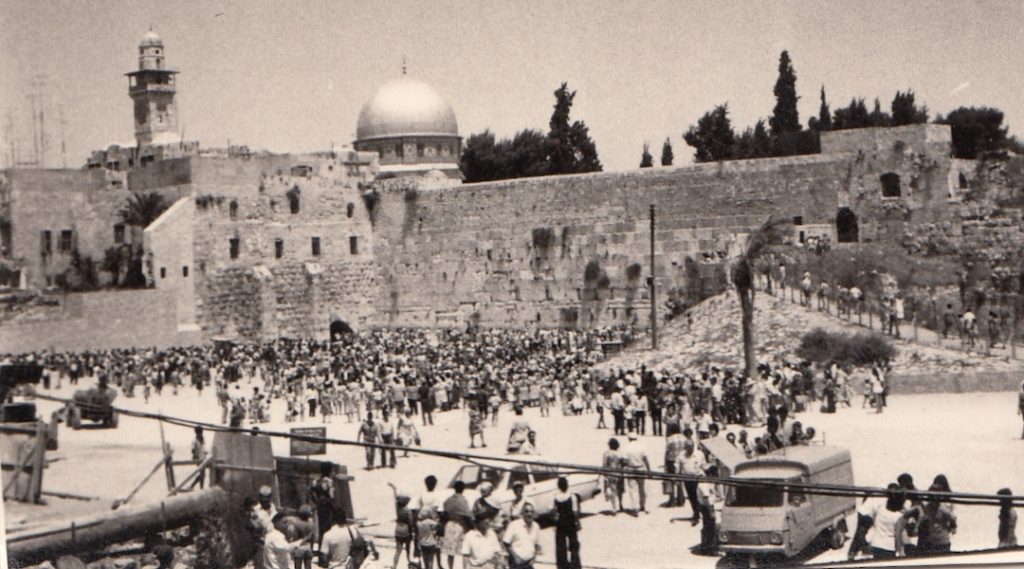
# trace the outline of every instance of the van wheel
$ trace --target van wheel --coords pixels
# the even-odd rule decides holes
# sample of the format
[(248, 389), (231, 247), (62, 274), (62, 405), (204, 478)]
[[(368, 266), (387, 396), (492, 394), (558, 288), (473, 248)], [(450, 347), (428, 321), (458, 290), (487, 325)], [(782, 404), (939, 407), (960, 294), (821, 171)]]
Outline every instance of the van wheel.
[(843, 548), (846, 540), (846, 527), (844, 522), (841, 522), (833, 527), (830, 533), (829, 539), (829, 543), (832, 549), (838, 550)]

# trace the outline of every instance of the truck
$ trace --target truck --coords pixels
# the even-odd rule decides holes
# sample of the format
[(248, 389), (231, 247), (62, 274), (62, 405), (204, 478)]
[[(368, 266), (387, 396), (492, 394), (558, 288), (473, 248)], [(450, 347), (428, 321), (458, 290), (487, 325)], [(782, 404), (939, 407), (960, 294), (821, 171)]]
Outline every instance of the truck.
[(65, 414), (68, 425), (74, 430), (81, 428), (83, 419), (100, 423), (103, 427), (114, 428), (118, 427), (118, 415), (112, 405), (118, 394), (116, 389), (103, 384), (84, 390), (77, 390), (73, 395), (73, 399), (66, 407)]
[(789, 447), (736, 464), (731, 477), (735, 480), (782, 483), (778, 486), (730, 485), (727, 490), (725, 503), (722, 509), (718, 538), (721, 550), (734, 561), (745, 557), (748, 562), (753, 558), (773, 556), (795, 557), (817, 539), (824, 538), (832, 548), (842, 549), (848, 532), (847, 517), (857, 510), (855, 497), (816, 494), (784, 483), (842, 485), (851, 487), (854, 483), (850, 451), (840, 447), (807, 445)]

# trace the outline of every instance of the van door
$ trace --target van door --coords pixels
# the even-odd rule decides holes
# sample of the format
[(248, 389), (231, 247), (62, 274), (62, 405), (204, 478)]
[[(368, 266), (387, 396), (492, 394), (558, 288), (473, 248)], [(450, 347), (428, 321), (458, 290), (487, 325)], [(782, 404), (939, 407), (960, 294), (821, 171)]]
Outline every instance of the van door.
[(796, 554), (809, 544), (821, 529), (815, 527), (814, 504), (815, 496), (806, 494), (798, 489), (790, 489), (787, 493), (787, 525), (790, 531), (789, 543), (787, 545), (787, 553), (791, 556)]

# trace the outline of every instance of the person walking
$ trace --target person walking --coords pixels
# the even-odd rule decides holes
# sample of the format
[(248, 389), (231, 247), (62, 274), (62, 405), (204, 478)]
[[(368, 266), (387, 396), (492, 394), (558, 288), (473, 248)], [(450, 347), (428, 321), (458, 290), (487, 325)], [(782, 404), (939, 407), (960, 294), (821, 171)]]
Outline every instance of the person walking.
[[(692, 441), (687, 441), (684, 445), (682, 454), (678, 458), (678, 463), (676, 469), (679, 473), (690, 476), (703, 476), (704, 466), (702, 459), (695, 452), (695, 447)], [(691, 526), (696, 526), (700, 520), (701, 507), (698, 494), (698, 483), (696, 479), (686, 479), (683, 483), (692, 510), (691, 521)]]
[[(613, 515), (623, 511), (622, 497), (623, 493), (623, 480), (620, 475), (605, 472), (602, 477), (605, 499), (611, 506)], [(621, 471), (622, 465), (622, 457), (619, 451), (620, 446), (619, 442), (615, 437), (608, 440), (608, 450), (605, 451), (602, 460), (602, 468), (607, 471), (616, 472)]]
[[(681, 433), (678, 423), (673, 423), (668, 425), (667, 432), (666, 445), (664, 463), (666, 473), (671, 475), (678, 473), (677, 465), (679, 457), (682, 455), (686, 441), (685, 437)], [(677, 481), (668, 481), (669, 493), (669, 498), (667, 506), (672, 507), (682, 506), (684, 501), (684, 491), (682, 483)]]
[(395, 433), (396, 428), (395, 423), (389, 416), (389, 411), (386, 409), (382, 411), (382, 418), (378, 425), (378, 430), (381, 443), (391, 448), (380, 448), (380, 468), (390, 467), (392, 469), (396, 467)]
[(609, 406), (613, 416), (613, 420), (614, 434), (623, 436), (626, 435), (625, 422), (625, 413), (626, 403), (621, 391), (617, 387), (610, 397), (610, 402)]
[(357, 442), (364, 442), (368, 444), (365, 448), (366, 461), (367, 463), (366, 470), (373, 470), (376, 451), (376, 447), (372, 445), (379, 444), (380, 440), (379, 426), (373, 421), (373, 412), (367, 412), (366, 419), (361, 425), (357, 435)]
[(637, 433), (630, 433), (628, 437), (629, 442), (622, 455), (624, 469), (638, 474), (626, 477), (626, 490), (630, 500), (630, 504), (634, 512), (641, 513), (646, 513), (646, 503), (645, 480), (646, 473), (651, 470), (649, 458), (644, 450), (637, 441)]
[(581, 569), (580, 548), (578, 533), (581, 529), (580, 516), (580, 503), (578, 494), (570, 493), (568, 479), (562, 475), (557, 482), (558, 492), (554, 498), (555, 526), (556, 563), (557, 569)]

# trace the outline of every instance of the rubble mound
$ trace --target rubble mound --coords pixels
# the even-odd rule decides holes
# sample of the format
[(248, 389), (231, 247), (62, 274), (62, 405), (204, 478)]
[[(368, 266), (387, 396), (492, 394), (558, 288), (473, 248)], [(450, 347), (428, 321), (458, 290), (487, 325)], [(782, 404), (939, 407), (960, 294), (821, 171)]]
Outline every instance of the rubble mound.
[[(740, 306), (736, 293), (729, 291), (707, 299), (667, 324), (659, 333), (659, 347), (657, 351), (650, 350), (650, 336), (641, 337), (621, 353), (602, 362), (598, 367), (602, 369), (635, 368), (645, 363), (649, 368), (694, 372), (708, 364), (739, 369), (743, 367), (743, 355)], [(783, 299), (760, 292), (755, 297), (755, 336), (759, 361), (770, 362), (786, 358), (797, 359), (795, 353), (804, 334), (815, 328), (852, 334), (866, 332), (868, 319), (866, 313), (863, 318), (864, 326), (859, 326), (855, 315), (851, 323), (827, 313), (815, 311)], [(891, 339), (898, 352), (891, 364), (894, 372), (913, 374), (975, 370), (998, 371), (1024, 370), (1024, 363), (1001, 356), (989, 356), (903, 340)], [(900, 326), (904, 336), (912, 336), (913, 331), (909, 322)], [(873, 324), (877, 331), (877, 318)]]

